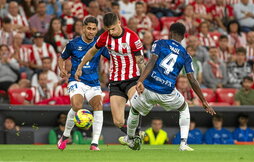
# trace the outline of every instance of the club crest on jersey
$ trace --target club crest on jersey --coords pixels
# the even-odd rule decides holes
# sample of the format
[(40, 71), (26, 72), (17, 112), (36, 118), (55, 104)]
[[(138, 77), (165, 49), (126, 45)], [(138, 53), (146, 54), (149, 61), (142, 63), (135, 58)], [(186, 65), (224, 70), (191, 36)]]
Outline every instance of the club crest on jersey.
[(82, 51), (82, 47), (80, 45), (78, 48), (79, 51)]
[(128, 44), (126, 43), (122, 43), (121, 46), (124, 50), (125, 49), (128, 47)]

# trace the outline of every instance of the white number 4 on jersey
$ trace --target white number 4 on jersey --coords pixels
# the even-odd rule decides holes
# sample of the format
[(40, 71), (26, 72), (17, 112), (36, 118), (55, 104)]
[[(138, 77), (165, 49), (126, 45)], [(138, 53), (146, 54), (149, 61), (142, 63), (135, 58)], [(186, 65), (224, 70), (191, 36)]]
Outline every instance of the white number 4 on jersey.
[(176, 55), (172, 53), (171, 53), (161, 61), (160, 66), (165, 69), (164, 73), (167, 75), (175, 69), (173, 68), (176, 62), (178, 55)]

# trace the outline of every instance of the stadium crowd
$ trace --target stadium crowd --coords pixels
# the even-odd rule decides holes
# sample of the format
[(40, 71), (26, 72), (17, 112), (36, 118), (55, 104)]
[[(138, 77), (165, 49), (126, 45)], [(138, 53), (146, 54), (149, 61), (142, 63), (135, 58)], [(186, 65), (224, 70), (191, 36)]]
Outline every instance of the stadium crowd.
[[(0, 0), (0, 97), (2, 101), (9, 97), (10, 104), (69, 104), (67, 89), (67, 84), (68, 78), (60, 78), (57, 63), (57, 58), (69, 40), (81, 35), (82, 29), (82, 23), (85, 17), (92, 16), (97, 17), (99, 24), (99, 28), (98, 37), (103, 31), (103, 26), (102, 19), (104, 14), (110, 11), (117, 13), (123, 26), (126, 26), (137, 33), (143, 42), (145, 59), (149, 59), (151, 54), (152, 44), (156, 39), (167, 39), (169, 26), (174, 22), (181, 22), (187, 27), (187, 34), (182, 42), (193, 59), (193, 66), (195, 70), (195, 75), (203, 89), (206, 99), (214, 105), (254, 105), (254, 83), (253, 85), (254, 71), (254, 4), (252, 0), (140, 0), (48, 0), (42, 1), (30, 0)], [(191, 105), (199, 105), (199, 102), (189, 85), (185, 75), (179, 77), (177, 87)], [(107, 96), (108, 72), (109, 64), (106, 60), (102, 59), (100, 63), (100, 76), (102, 88)], [(70, 71), (71, 63), (66, 64), (66, 69)], [(105, 103), (109, 102), (106, 97)]]

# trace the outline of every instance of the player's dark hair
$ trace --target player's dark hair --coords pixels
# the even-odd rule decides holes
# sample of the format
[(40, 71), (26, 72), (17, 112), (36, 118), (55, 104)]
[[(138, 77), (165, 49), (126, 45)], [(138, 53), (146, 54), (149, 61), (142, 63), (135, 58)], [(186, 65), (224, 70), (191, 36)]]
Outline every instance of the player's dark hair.
[(250, 117), (248, 115), (244, 113), (240, 113), (238, 116), (238, 120), (240, 118), (248, 119)]
[(223, 121), (223, 119), (222, 115), (218, 114), (217, 114), (213, 116), (212, 119), (213, 120), (219, 121)]
[(106, 13), (103, 18), (103, 20), (104, 26), (109, 27), (112, 25), (116, 24), (117, 20), (119, 19), (117, 15), (115, 13), (111, 12), (107, 13)]
[(159, 120), (164, 121), (159, 117), (154, 117), (153, 116), (152, 121), (157, 120)]
[(10, 116), (6, 116), (8, 117), (5, 117), (4, 121), (8, 120), (7, 119), (11, 120), (15, 123), (16, 123), (15, 118)]
[(244, 82), (246, 80), (253, 82), (253, 78), (249, 76), (245, 76), (242, 81)]
[(197, 123), (196, 122), (195, 118), (191, 117), (190, 119), (190, 123), (191, 122)]
[(240, 47), (236, 49), (236, 54), (239, 53), (244, 53), (246, 55), (247, 52), (245, 48), (244, 47)]
[(11, 19), (9, 17), (5, 17), (2, 19), (2, 23), (6, 24), (10, 24), (11, 23)]
[(46, 6), (46, 2), (42, 0), (41, 0), (37, 3), (37, 7), (41, 4), (45, 4)]
[(228, 36), (226, 35), (220, 35), (219, 40), (226, 39), (228, 40)]
[(184, 37), (186, 30), (185, 26), (181, 23), (179, 22), (175, 22), (177, 23), (173, 23), (170, 27), (169, 31), (172, 33), (174, 33), (182, 37)]
[(91, 16), (88, 17), (84, 20), (83, 25), (88, 25), (88, 23), (92, 23), (96, 24), (97, 27), (98, 25), (98, 21), (95, 17)]
[(119, 3), (117, 1), (113, 1), (111, 4), (112, 8), (113, 6), (117, 6), (120, 7)]
[(139, 5), (143, 5), (145, 4), (141, 1), (137, 1), (135, 4), (135, 6)]

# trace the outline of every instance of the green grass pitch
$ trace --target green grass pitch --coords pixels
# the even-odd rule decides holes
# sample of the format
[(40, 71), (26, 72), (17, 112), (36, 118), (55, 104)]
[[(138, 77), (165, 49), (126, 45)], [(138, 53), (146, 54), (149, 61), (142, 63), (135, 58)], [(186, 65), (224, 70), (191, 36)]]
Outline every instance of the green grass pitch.
[(153, 146), (143, 145), (141, 151), (134, 151), (125, 146), (117, 145), (100, 145), (101, 151), (92, 151), (88, 150), (90, 145), (70, 145), (63, 151), (58, 150), (55, 145), (0, 145), (0, 162), (7, 161), (18, 162), (41, 161), (46, 162), (50, 161), (55, 162), (69, 162), (67, 161), (74, 162), (124, 162), (169, 162), (167, 161), (174, 162), (221, 162), (254, 162), (254, 146), (248, 145), (192, 145), (190, 146), (196, 150), (192, 152), (182, 152), (178, 151), (178, 145), (173, 145)]

